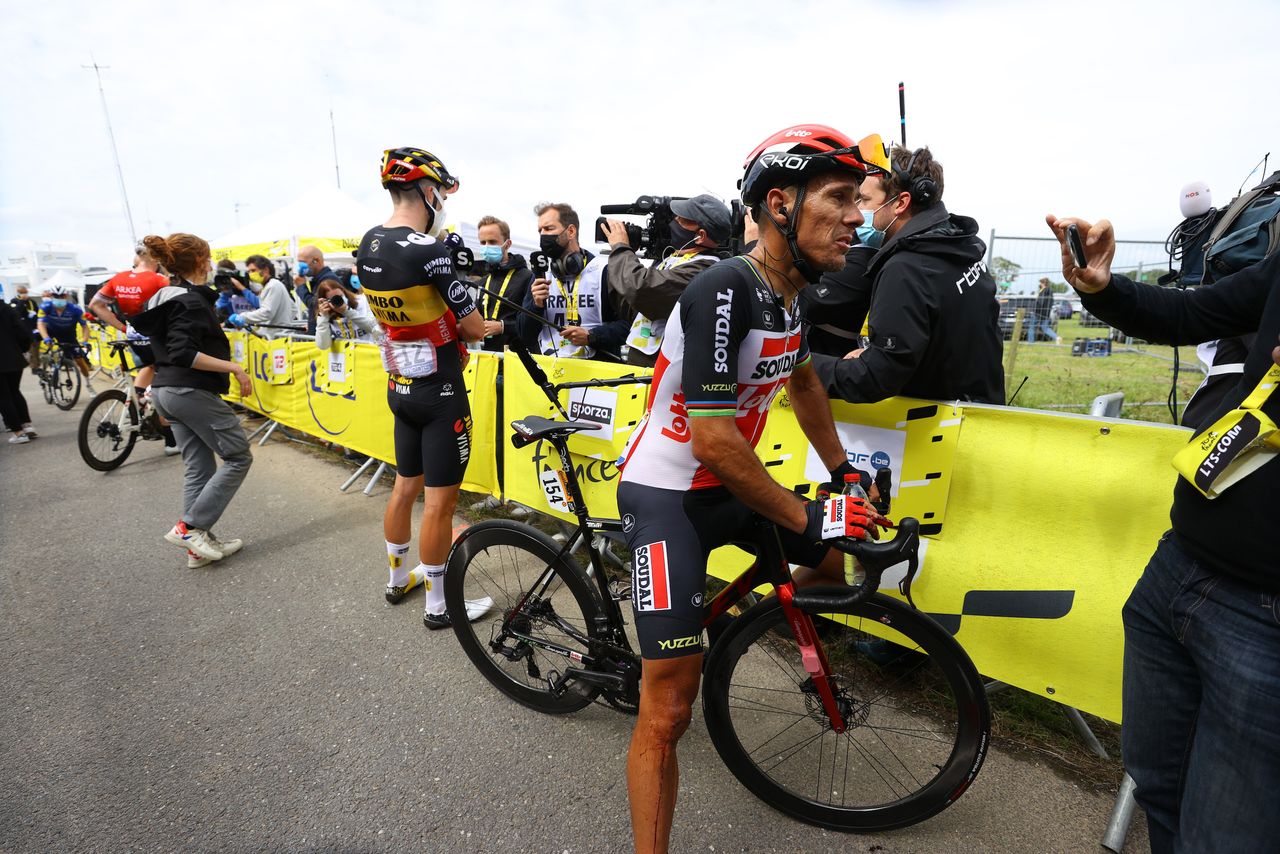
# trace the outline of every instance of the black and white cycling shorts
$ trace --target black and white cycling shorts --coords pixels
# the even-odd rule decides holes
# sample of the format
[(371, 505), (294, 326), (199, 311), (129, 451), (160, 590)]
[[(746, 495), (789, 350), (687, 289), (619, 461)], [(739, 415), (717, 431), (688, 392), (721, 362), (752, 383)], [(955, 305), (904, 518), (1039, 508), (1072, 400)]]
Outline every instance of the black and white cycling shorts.
[(461, 484), (470, 455), (472, 422), (467, 395), (461, 376), (435, 374), (424, 378), (408, 378), (392, 375), (388, 381), (388, 405), (394, 417), (394, 437), (397, 473), (408, 478), (422, 476), (426, 487), (440, 487)]
[[(632, 606), (643, 659), (675, 658), (701, 653), (707, 558), (713, 549), (732, 543), (750, 543), (758, 533), (755, 513), (723, 486), (689, 491), (663, 489), (624, 481), (618, 486), (617, 498), (627, 542), (632, 554)], [(790, 563), (817, 567), (831, 547), (810, 542), (797, 533), (778, 528), (784, 552)]]

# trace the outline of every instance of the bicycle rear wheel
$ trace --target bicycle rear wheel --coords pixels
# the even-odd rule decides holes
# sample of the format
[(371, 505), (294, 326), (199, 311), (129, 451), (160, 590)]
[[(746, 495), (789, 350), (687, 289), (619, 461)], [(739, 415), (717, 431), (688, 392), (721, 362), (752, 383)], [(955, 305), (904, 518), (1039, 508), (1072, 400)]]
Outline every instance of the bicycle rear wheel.
[(78, 435), (79, 450), (84, 461), (92, 468), (99, 471), (110, 471), (121, 465), (130, 454), (138, 438), (138, 418), (136, 410), (122, 389), (110, 389), (99, 394), (90, 401), (80, 420)]
[[(491, 683), (510, 698), (545, 714), (577, 711), (592, 702), (600, 689), (572, 682), (560, 694), (550, 688), (549, 677), (577, 663), (589, 650), (583, 638), (596, 636), (596, 617), (602, 612), (588, 577), (571, 558), (555, 559), (561, 548), (548, 536), (526, 524), (505, 520), (489, 520), (467, 528), (454, 545), (449, 556), (445, 581), (446, 604), (450, 615), (466, 614), (466, 601), (490, 598), (494, 603), (489, 613), (473, 622), (454, 616), (453, 629), (469, 659)], [(543, 644), (554, 644), (564, 651), (556, 652)]]
[(842, 734), (834, 732), (776, 597), (766, 600), (739, 618), (708, 654), (703, 692), (706, 724), (718, 752), (735, 777), (766, 803), (803, 822), (842, 831), (881, 831), (918, 823), (943, 810), (966, 790), (982, 765), (989, 737), (989, 711), (979, 674), (958, 643), (931, 619), (886, 596), (879, 595), (826, 621), (817, 615), (841, 713), (848, 727)]
[(54, 404), (60, 409), (64, 411), (70, 410), (78, 400), (81, 388), (81, 377), (78, 367), (69, 359), (62, 359), (54, 369), (53, 373), (54, 383)]

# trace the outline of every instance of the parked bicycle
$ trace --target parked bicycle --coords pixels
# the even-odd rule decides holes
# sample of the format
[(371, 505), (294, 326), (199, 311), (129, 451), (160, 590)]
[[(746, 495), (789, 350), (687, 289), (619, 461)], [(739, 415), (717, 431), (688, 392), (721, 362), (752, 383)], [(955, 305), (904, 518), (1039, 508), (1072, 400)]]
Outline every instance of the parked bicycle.
[(103, 342), (121, 366), (121, 378), (116, 387), (101, 392), (91, 400), (81, 417), (78, 433), (78, 444), (82, 458), (92, 468), (99, 471), (110, 471), (120, 466), (129, 456), (139, 438), (146, 441), (163, 439), (159, 415), (153, 404), (139, 398), (133, 385), (131, 373), (137, 369), (128, 362), (128, 349), (131, 343), (148, 343), (143, 339)]
[(81, 374), (74, 360), (75, 348), (71, 345), (64, 344), (56, 341), (52, 344), (40, 343), (38, 366), (34, 372), (39, 382), (46, 403), (55, 405), (60, 409), (66, 411), (71, 409), (78, 400), (81, 388)]
[[(866, 575), (859, 585), (795, 588), (774, 525), (762, 518), (752, 542), (740, 544), (755, 555), (755, 562), (704, 606), (704, 629), (763, 584), (773, 589), (734, 619), (720, 637), (712, 637), (704, 663), (703, 710), (711, 740), (731, 773), (764, 802), (803, 822), (843, 831), (887, 830), (921, 822), (950, 805), (968, 788), (982, 765), (989, 737), (989, 710), (980, 676), (961, 646), (933, 619), (914, 608), (909, 591), (918, 564), (918, 520), (904, 517), (892, 542), (833, 541), (833, 546), (857, 558)], [(544, 440), (556, 450), (563, 493), (578, 527), (563, 545), (527, 523), (492, 519), (466, 528), (451, 549), (445, 583), (447, 608), (461, 614), (467, 601), (491, 598), (495, 607), (477, 622), (455, 622), (454, 631), (471, 661), (494, 686), (514, 700), (544, 713), (568, 713), (600, 700), (628, 713), (638, 708), (641, 665), (620, 604), (631, 596), (607, 579), (599, 535), (620, 535), (621, 522), (590, 516), (569, 452), (568, 437), (592, 425), (530, 416), (511, 423), (516, 447)], [(552, 386), (534, 360), (520, 353), (530, 373), (561, 411), (558, 392), (571, 387), (607, 387), (645, 381), (636, 377)], [(884, 570), (906, 563), (900, 587), (907, 603), (877, 592)], [(589, 565), (584, 568), (572, 555), (578, 544), (585, 544)]]

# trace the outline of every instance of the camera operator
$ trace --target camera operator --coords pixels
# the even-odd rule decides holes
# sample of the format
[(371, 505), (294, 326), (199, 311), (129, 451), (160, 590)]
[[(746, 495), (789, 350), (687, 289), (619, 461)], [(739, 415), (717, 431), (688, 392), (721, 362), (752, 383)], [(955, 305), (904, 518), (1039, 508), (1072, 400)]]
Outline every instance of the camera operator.
[[(1280, 346), (1280, 253), (1191, 291), (1135, 283), (1110, 271), (1116, 245), (1111, 223), (1050, 217), (1046, 220), (1062, 245), (1063, 272), (1089, 312), (1133, 337), (1176, 346), (1257, 332), (1236, 386), (1193, 427), (1198, 433), (1174, 461), (1179, 473), (1173, 492), (1171, 530), (1164, 535), (1124, 607), (1123, 758), (1148, 819), (1152, 851), (1272, 851), (1280, 832), (1275, 793), (1280, 790), (1280, 553), (1274, 538), (1280, 482), (1276, 433), (1266, 434), (1280, 419)], [(1087, 266), (1076, 266), (1066, 246), (1066, 229), (1073, 224), (1079, 228)], [(1196, 463), (1185, 466), (1187, 452)]]
[(1004, 404), (1003, 340), (999, 327), (995, 283), (985, 269), (986, 246), (978, 237), (976, 220), (949, 213), (942, 202), (944, 172), (927, 147), (913, 151), (895, 148), (890, 161), (891, 171), (869, 176), (862, 184), (859, 204), (867, 224), (884, 235), (883, 244), (868, 267), (873, 289), (868, 325), (870, 341), (866, 348), (853, 350), (842, 359), (814, 354), (814, 366), (829, 395), (857, 403), (876, 402), (895, 395)]
[(260, 307), (260, 300), (246, 281), (242, 278), (233, 261), (224, 258), (218, 262), (215, 270), (214, 283), (220, 293), (215, 308), (220, 318), (226, 319), (232, 315), (246, 312)]
[(543, 355), (591, 359), (599, 350), (620, 361), (619, 351), (630, 326), (630, 317), (615, 307), (608, 290), (606, 260), (592, 255), (579, 245), (579, 216), (569, 204), (541, 204), (536, 207), (541, 251), (551, 259), (550, 278), (537, 278), (532, 282), (525, 301), (525, 308), (543, 315), (550, 325), (539, 323), (522, 314), (518, 322), (519, 335), (532, 348)]
[(317, 319), (315, 343), (320, 350), (329, 350), (334, 340), (354, 340), (373, 341), (377, 336), (377, 323), (365, 300), (359, 293), (346, 289), (336, 280), (324, 280), (315, 292)]
[(718, 261), (717, 246), (727, 241), (730, 234), (730, 214), (726, 205), (708, 193), (691, 198), (670, 201), (670, 208), (675, 217), (670, 225), (670, 246), (674, 251), (653, 267), (646, 267), (637, 256), (629, 241), (625, 224), (615, 220), (606, 220), (602, 227), (612, 250), (607, 263), (609, 287), (637, 312), (627, 340), (629, 364), (647, 367), (655, 366), (667, 319), (690, 280), (697, 274)]
[(295, 305), (284, 283), (275, 277), (275, 269), (270, 260), (261, 255), (251, 255), (246, 260), (246, 265), (251, 281), (259, 282), (262, 286), (258, 308), (242, 313), (236, 313), (227, 318), (227, 325), (239, 327), (255, 324), (270, 326), (291, 326), (297, 321), (297, 315)]
[(480, 287), (480, 304), (485, 325), (485, 337), (481, 346), (484, 351), (502, 352), (509, 338), (517, 334), (517, 309), (494, 298), (494, 294), (517, 304), (523, 304), (534, 277), (523, 255), (509, 253), (512, 244), (509, 224), (489, 214), (479, 220), (477, 228), (480, 250), (478, 257), (484, 262), (484, 276), (472, 278)]

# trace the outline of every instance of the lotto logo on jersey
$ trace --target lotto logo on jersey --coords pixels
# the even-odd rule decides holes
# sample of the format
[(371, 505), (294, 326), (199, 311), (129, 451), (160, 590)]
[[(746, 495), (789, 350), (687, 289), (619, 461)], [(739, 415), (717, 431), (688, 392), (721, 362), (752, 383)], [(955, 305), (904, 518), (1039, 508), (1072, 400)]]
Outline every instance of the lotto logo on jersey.
[(633, 601), (637, 611), (670, 610), (670, 592), (665, 540), (636, 548), (634, 555), (633, 582)]

